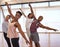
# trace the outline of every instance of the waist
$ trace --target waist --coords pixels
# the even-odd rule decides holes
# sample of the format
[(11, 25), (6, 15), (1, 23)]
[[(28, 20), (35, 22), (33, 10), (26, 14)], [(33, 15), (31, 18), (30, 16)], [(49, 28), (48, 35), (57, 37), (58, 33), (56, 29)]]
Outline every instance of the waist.
[(18, 37), (18, 33), (13, 31), (12, 33), (12, 31), (8, 31), (7, 33), (7, 37), (12, 38), (17, 38)]
[(30, 28), (30, 31), (33, 32), (37, 32), (37, 28)]
[(37, 33), (37, 31), (32, 31), (29, 33)]
[(7, 30), (5, 30), (1, 32), (7, 33)]
[(31, 33), (37, 32), (37, 30), (30, 30)]

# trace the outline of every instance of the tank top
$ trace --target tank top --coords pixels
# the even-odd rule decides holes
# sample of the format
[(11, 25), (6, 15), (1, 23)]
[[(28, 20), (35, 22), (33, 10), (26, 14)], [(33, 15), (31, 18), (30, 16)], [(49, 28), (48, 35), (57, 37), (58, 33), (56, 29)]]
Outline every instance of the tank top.
[(39, 20), (33, 20), (33, 21), (30, 27), (30, 31), (33, 32), (37, 32), (37, 28), (39, 27), (40, 22), (37, 21)]
[(16, 31), (16, 27), (13, 25), (17, 22), (12, 22), (14, 23), (9, 23), (8, 26), (7, 37), (10, 38), (17, 38), (18, 37), (18, 33)]
[(26, 17), (26, 28), (27, 36), (30, 37), (30, 27), (33, 20), (34, 19), (28, 19), (30, 18)]
[(2, 31), (5, 33), (7, 33), (8, 27), (8, 22), (4, 20), (2, 24)]

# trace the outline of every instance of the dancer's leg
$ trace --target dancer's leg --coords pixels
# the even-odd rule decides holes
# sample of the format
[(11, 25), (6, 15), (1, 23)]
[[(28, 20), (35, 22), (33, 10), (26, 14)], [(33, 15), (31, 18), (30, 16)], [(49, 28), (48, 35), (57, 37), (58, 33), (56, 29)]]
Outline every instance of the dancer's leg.
[(13, 47), (19, 47), (19, 38), (13, 38), (11, 39)]
[(4, 37), (8, 45), (8, 47), (11, 47), (10, 40), (7, 36), (7, 33), (3, 33), (4, 35)]
[(38, 41), (36, 44), (35, 42), (35, 47), (40, 47), (40, 45)]
[(32, 40), (30, 37), (29, 41), (30, 39), (30, 46), (28, 47), (33, 47)]

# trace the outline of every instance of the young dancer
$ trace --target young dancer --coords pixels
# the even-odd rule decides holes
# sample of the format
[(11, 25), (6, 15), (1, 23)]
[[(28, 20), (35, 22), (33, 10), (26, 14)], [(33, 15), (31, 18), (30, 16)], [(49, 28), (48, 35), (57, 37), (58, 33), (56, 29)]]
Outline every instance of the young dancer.
[[(33, 42), (32, 38), (34, 38), (32, 35), (30, 28), (31, 24), (34, 18), (34, 20), (37, 20), (34, 15), (33, 9), (32, 8), (30, 4), (29, 4), (31, 12), (26, 19), (27, 19), (26, 22), (26, 28), (27, 34), (30, 40), (30, 47), (34, 47), (32, 45), (32, 40)], [(40, 47), (39, 41), (38, 43), (35, 43), (35, 46), (38, 47)], [(20, 9), (23, 15), (26, 17), (27, 16), (23, 13), (22, 9)], [(39, 40), (38, 34), (35, 36), (37, 36), (37, 40)], [(39, 18), (38, 17), (38, 19), (39, 19)], [(33, 25), (34, 25), (34, 24), (33, 23)], [(33, 28), (34, 28), (34, 27), (33, 26)], [(55, 30), (55, 29), (54, 28), (54, 30)], [(35, 41), (36, 41), (36, 40), (35, 39)], [(38, 45), (39, 46), (37, 46), (37, 45)]]
[(31, 5), (30, 4), (29, 2), (29, 8), (30, 6), (31, 13), (28, 14), (28, 16), (26, 16), (21, 8), (20, 9), (22, 13), (26, 18), (26, 29), (27, 35), (30, 41), (30, 46), (28, 47), (32, 47), (32, 42), (30, 38), (30, 27), (33, 20), (34, 19), (36, 19), (34, 15), (34, 13)]
[(2, 24), (2, 29), (4, 37), (7, 43), (8, 47), (11, 47), (10, 40), (7, 36), (8, 25), (9, 21), (7, 20), (9, 20), (11, 16), (9, 15), (8, 14), (5, 18), (2, 6), (0, 6), (0, 7), (2, 11), (3, 18), (4, 20)]
[(13, 46), (14, 47), (19, 47), (19, 42), (18, 44), (19, 39), (17, 31), (16, 33), (16, 28), (18, 28), (19, 32), (23, 37), (26, 41), (26, 42), (30, 43), (29, 42), (26, 37), (24, 33), (21, 28), (21, 26), (18, 21), (18, 20), (22, 15), (23, 14), (19, 11), (17, 11), (15, 17), (14, 16), (12, 13), (10, 8), (9, 7), (8, 3), (6, 1), (5, 3), (8, 9), (8, 11), (11, 16), (13, 20), (12, 21), (9, 25), (8, 30), (8, 35), (7, 35), (10, 39), (11, 37), (11, 39)]
[(33, 42), (34, 40), (35, 46), (36, 47), (41, 47), (39, 43), (39, 38), (37, 30), (38, 27), (49, 30), (57, 31), (57, 29), (55, 29), (45, 26), (42, 24), (41, 23), (42, 19), (43, 21), (43, 16), (39, 16), (39, 18), (38, 19), (34, 19), (30, 27), (31, 34), (30, 37), (32, 40)]

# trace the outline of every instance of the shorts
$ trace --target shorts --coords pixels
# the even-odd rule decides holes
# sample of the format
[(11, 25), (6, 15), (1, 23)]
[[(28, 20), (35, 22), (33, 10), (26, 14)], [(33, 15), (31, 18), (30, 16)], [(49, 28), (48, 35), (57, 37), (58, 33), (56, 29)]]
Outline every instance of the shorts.
[(36, 43), (40, 42), (39, 41), (39, 36), (37, 32), (31, 32), (30, 39), (32, 39), (32, 41), (34, 41)]

